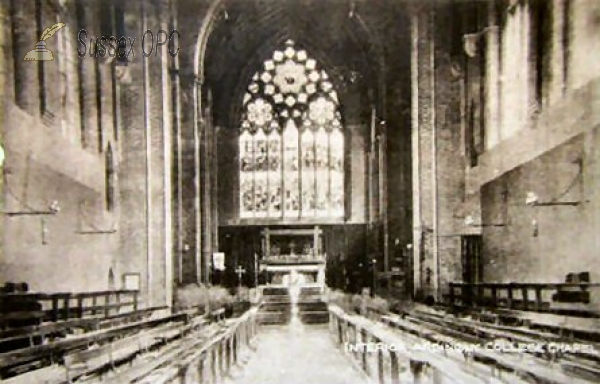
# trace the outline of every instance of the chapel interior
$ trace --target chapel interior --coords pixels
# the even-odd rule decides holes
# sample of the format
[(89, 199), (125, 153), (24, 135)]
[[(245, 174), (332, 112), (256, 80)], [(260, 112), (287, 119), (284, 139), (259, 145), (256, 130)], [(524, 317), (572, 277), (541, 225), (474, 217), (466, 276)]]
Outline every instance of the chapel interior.
[[(72, 358), (74, 350), (131, 347), (130, 332), (160, 332), (160, 340), (145, 349), (160, 351), (194, 333), (200, 320), (235, 330), (221, 340), (226, 352), (199, 354), (198, 382), (228, 383), (229, 361), (237, 367), (238, 352), (264, 326), (300, 323), (317, 327), (327, 322), (338, 343), (381, 339), (377, 326), (441, 343), (506, 339), (512, 342), (557, 342), (591, 346), (589, 351), (564, 351), (547, 366), (544, 353), (530, 353), (538, 370), (490, 352), (481, 359), (535, 382), (595, 382), (600, 376), (600, 266), (600, 59), (600, 3), (593, 0), (174, 0), (4, 0), (0, 5), (1, 170), (0, 192), (0, 379), (40, 383), (50, 366), (64, 382), (76, 382), (91, 374), (116, 382), (138, 382), (113, 361), (91, 368), (93, 356)], [(388, 351), (377, 361), (377, 354), (347, 355), (378, 383), (398, 383), (396, 356)], [(411, 377), (449, 373), (477, 376), (461, 363), (409, 358)], [(374, 338), (358, 338), (369, 322)], [(171, 356), (164, 361), (189, 361)], [(150, 370), (169, 376), (157, 366)]]

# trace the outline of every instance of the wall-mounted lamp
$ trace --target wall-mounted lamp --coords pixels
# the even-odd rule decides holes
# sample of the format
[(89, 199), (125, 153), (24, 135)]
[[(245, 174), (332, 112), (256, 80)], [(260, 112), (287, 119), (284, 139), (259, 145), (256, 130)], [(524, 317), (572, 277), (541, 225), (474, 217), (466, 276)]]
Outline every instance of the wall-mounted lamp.
[(451, 64), (450, 68), (450, 72), (453, 78), (455, 79), (459, 79), (463, 77), (464, 76), (464, 72), (461, 66), (458, 62), (454, 61)]
[(115, 77), (120, 83), (125, 84), (131, 84), (131, 77), (130, 70), (128, 65), (129, 63), (127, 57), (113, 59), (114, 71)]
[(479, 40), (480, 35), (478, 33), (476, 34), (467, 34), (463, 36), (463, 48), (468, 57), (474, 58), (477, 54), (477, 44)]
[(467, 34), (463, 35), (463, 48), (466, 54), (471, 58), (477, 57), (478, 52), (477, 45), (482, 37), (488, 32), (494, 31), (493, 32), (497, 31), (498, 27), (496, 26), (489, 26), (476, 33)]
[(474, 219), (471, 215), (467, 215), (465, 218), (464, 222), (465, 226), (472, 227), (504, 227), (507, 225), (503, 223), (477, 224), (476, 224)]
[(372, 264), (372, 287), (371, 294), (373, 295), (376, 293), (374, 292), (377, 288), (377, 259), (374, 258), (371, 260)]
[(526, 196), (525, 203), (528, 206), (534, 207), (543, 206), (577, 206), (581, 204), (581, 201), (556, 201), (552, 200), (544, 202), (540, 202), (538, 196), (535, 192), (529, 191)]
[(54, 201), (49, 205), (47, 210), (40, 210), (18, 211), (8, 211), (2, 213), (8, 216), (21, 216), (28, 215), (33, 216), (54, 215), (59, 213), (61, 209), (59, 205), (58, 201)]
[(433, 228), (429, 227), (425, 225), (423, 225), (418, 229), (422, 232), (420, 233), (434, 233)]
[(522, 2), (521, 0), (508, 0), (508, 2), (506, 10), (510, 13), (514, 13), (516, 10), (519, 4), (523, 3)]

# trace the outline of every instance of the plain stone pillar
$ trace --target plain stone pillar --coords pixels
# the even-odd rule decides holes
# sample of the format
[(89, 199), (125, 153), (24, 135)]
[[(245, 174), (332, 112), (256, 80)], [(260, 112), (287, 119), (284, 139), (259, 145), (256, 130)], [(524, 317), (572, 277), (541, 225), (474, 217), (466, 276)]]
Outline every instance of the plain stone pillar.
[[(35, 48), (37, 41), (33, 41), (32, 36), (37, 36), (36, 13), (36, 3), (33, 1), (22, 2), (17, 0), (12, 0), (10, 4), (10, 10), (12, 14), (12, 30), (14, 69), (14, 82), (15, 96), (17, 105), (32, 115), (38, 115), (40, 110), (40, 104), (39, 66), (38, 62), (26, 61), (22, 61), (29, 51)], [(4, 4), (1, 6), (5, 7), (8, 5)]]
[(412, 125), (413, 177), (413, 220), (414, 230), (413, 235), (414, 249), (414, 284), (415, 292), (420, 290), (425, 294), (437, 294), (437, 209), (436, 170), (435, 113), (434, 50), (434, 40), (432, 26), (433, 10), (427, 6), (413, 8), (412, 21), (412, 38), (413, 44), (411, 53), (412, 57), (413, 119)]

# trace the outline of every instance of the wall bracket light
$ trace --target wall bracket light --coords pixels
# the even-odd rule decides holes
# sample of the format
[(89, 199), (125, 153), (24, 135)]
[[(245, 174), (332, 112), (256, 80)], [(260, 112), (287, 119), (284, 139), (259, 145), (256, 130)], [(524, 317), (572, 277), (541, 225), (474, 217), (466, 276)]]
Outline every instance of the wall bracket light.
[(486, 224), (482, 223), (475, 223), (475, 221), (473, 217), (469, 215), (467, 217), (466, 215), (464, 222), (465, 226), (471, 227), (475, 227), (479, 228), (484, 227), (505, 227), (508, 226), (504, 223), (490, 223)]
[(3, 214), (11, 217), (16, 216), (35, 216), (54, 215), (59, 213), (61, 209), (57, 201), (53, 201), (49, 206), (47, 210), (39, 210), (17, 211), (8, 211), (2, 212)]
[(350, 3), (350, 7), (348, 15), (348, 18), (352, 19), (355, 15), (355, 13), (356, 5), (354, 0), (351, 0)]
[(535, 192), (529, 191), (526, 196), (526, 200), (525, 203), (527, 206), (536, 207), (562, 206), (570, 206), (575, 207), (581, 205), (583, 201), (555, 201), (551, 200), (551, 201), (540, 202), (538, 196)]
[(479, 52), (478, 45), (480, 39), (488, 32), (498, 32), (498, 26), (489, 26), (476, 33), (467, 34), (463, 35), (463, 47), (464, 51), (468, 57), (473, 58), (477, 56)]
[(85, 235), (104, 234), (112, 234), (117, 232), (117, 230), (115, 229), (109, 229), (105, 230), (79, 230), (75, 232), (78, 234)]

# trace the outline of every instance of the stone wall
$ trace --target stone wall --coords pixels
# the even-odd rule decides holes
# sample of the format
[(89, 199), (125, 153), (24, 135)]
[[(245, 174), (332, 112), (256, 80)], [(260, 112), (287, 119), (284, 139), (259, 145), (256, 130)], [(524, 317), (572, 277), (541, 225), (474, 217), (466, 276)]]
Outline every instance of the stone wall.
[[(552, 1), (552, 32), (549, 43), (550, 66), (543, 80), (543, 98), (536, 109), (528, 109), (529, 118), (514, 122), (514, 108), (504, 100), (526, 105), (525, 97), (533, 91), (535, 84), (529, 83), (525, 90), (511, 93), (508, 85), (516, 81), (519, 69), (504, 65), (500, 85), (501, 98), (499, 108), (501, 124), (487, 126), (492, 135), (499, 128), (499, 137), (504, 139), (481, 155), (478, 166), (470, 171), (466, 180), (468, 191), (477, 193), (481, 189), (482, 223), (506, 223), (504, 228), (484, 228), (484, 280), (489, 281), (518, 281), (563, 282), (566, 274), (572, 272), (590, 271), (595, 281), (600, 277), (594, 263), (596, 255), (599, 217), (598, 184), (598, 131), (600, 116), (597, 112), (600, 101), (599, 85), (600, 67), (597, 62), (589, 59), (589, 53), (597, 50), (598, 40), (591, 37), (599, 34), (600, 26), (597, 22), (600, 9), (596, 2), (584, 0)], [(502, 30), (503, 53), (513, 51), (533, 37), (534, 30), (526, 28), (519, 33)], [(534, 192), (542, 203), (581, 202), (578, 206), (555, 205), (532, 207), (525, 204), (527, 192)]]
[[(76, 28), (71, 24), (47, 41), (54, 54), (56, 60), (42, 64), (34, 61), (22, 61), (25, 54), (34, 47), (39, 35), (35, 8), (32, 2), (27, 5), (14, 2), (2, 5), (11, 16), (4, 30), (3, 54), (6, 65), (6, 83), (4, 100), (6, 111), (3, 122), (6, 157), (4, 168), (4, 211), (11, 214), (3, 215), (4, 256), (0, 262), (0, 281), (27, 281), (33, 291), (82, 291), (106, 289), (114, 282), (109, 277), (117, 259), (118, 237), (112, 231), (116, 226), (119, 210), (107, 210), (105, 152), (109, 144), (117, 148), (112, 114), (99, 112), (96, 95), (110, 100), (112, 85), (105, 72), (98, 74), (103, 81), (97, 90), (93, 59), (85, 58), (86, 69), (78, 70), (79, 58), (76, 51)], [(41, 13), (42, 21), (52, 20), (57, 10), (46, 6)], [(74, 6), (70, 2), (60, 15), (67, 21), (73, 20)], [(78, 78), (81, 72), (86, 88), (83, 108), (79, 103), (81, 93)], [(52, 215), (49, 207), (55, 200), (61, 211)], [(119, 152), (113, 158), (113, 167), (119, 168)], [(41, 88), (53, 91), (41, 94)]]
[[(123, 273), (140, 273), (142, 299), (148, 305), (171, 304), (171, 224), (170, 173), (171, 93), (166, 52), (142, 60), (140, 44), (143, 27), (153, 30), (164, 29), (169, 14), (164, 1), (143, 8), (128, 2), (124, 10), (125, 36), (137, 37), (136, 57), (118, 74), (109, 58), (90, 57), (89, 39), (86, 57), (78, 57), (78, 31), (85, 28), (89, 38), (116, 33), (103, 18), (112, 12), (110, 2), (91, 2), (81, 9), (72, 1), (66, 1), (62, 8), (51, 2), (45, 2), (40, 14), (33, 2), (14, 2), (2, 6), (12, 15), (4, 28), (6, 38), (2, 47), (7, 64), (5, 104), (8, 112), (3, 122), (6, 156), (4, 171), (4, 217), (4, 256), (0, 262), (0, 281), (26, 281), (34, 291), (84, 291), (123, 288)], [(63, 20), (67, 25), (48, 40), (47, 45), (54, 52), (55, 60), (41, 63), (22, 60), (26, 53), (33, 48), (42, 30), (56, 21)], [(49, 207), (55, 200), (61, 210), (53, 215)]]
[[(508, 173), (488, 184), (482, 190), (482, 217), (485, 222), (504, 222), (507, 226), (503, 228), (485, 228), (484, 233), (484, 280), (492, 282), (528, 281), (535, 282), (563, 282), (567, 273), (590, 271), (595, 282), (600, 276), (600, 270), (595, 262), (597, 245), (597, 198), (594, 191), (597, 187), (597, 172), (590, 166), (597, 153), (584, 153), (583, 137), (579, 137)], [(529, 206), (525, 204), (525, 197), (529, 191), (535, 191), (541, 202), (568, 202), (583, 201), (580, 206)]]

